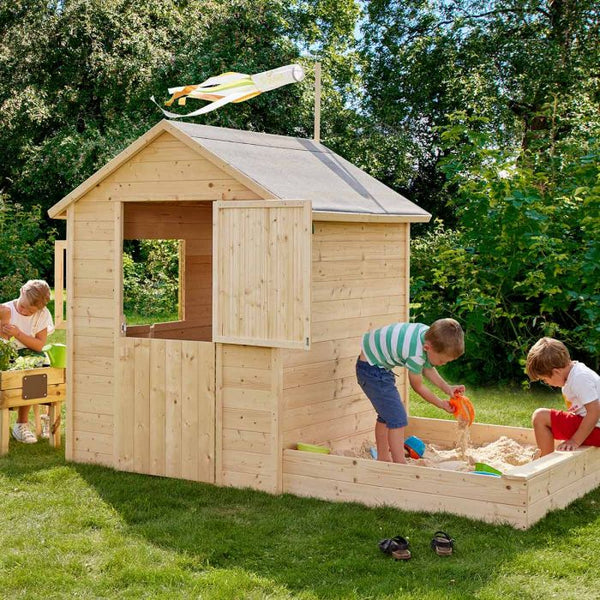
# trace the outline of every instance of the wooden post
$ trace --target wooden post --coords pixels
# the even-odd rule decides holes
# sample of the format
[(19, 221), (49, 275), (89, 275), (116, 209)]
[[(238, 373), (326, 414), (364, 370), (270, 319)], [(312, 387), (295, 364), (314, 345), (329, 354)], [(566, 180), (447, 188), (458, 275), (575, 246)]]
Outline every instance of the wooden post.
[(55, 302), (54, 311), (55, 329), (64, 329), (66, 326), (64, 319), (64, 286), (65, 264), (65, 254), (67, 247), (67, 240), (55, 240), (54, 268), (54, 298)]
[(320, 112), (321, 90), (321, 63), (316, 61), (315, 66), (315, 102), (314, 125), (314, 141), (320, 143)]

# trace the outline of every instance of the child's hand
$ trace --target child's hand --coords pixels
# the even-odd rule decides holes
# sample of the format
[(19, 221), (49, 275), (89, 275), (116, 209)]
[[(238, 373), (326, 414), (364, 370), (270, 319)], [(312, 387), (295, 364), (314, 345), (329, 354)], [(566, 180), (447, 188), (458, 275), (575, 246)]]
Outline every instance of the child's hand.
[(449, 386), (450, 388), (450, 396), (454, 396), (457, 392), (461, 394), (465, 393), (465, 389), (466, 389), (464, 385), (455, 385), (453, 386)]
[(8, 336), (9, 337), (15, 337), (15, 339), (19, 333), (20, 335), (20, 330), (16, 325), (12, 324), (8, 323), (10, 324), (3, 324), (2, 327), (2, 332), (3, 334)]
[(571, 439), (562, 442), (556, 449), (558, 451), (572, 451), (577, 449), (580, 445)]
[(454, 410), (449, 401), (447, 400), (442, 400), (440, 403), (440, 408), (451, 414), (454, 414)]

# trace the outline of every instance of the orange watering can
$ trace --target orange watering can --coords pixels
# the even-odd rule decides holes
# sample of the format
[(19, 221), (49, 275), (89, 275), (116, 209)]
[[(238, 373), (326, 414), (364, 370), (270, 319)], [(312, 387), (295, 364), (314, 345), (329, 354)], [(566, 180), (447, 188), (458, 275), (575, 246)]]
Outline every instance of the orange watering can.
[(449, 399), (449, 402), (453, 410), (454, 415), (458, 420), (467, 422), (469, 426), (473, 423), (475, 414), (474, 408), (470, 400), (460, 392), (455, 392), (454, 396)]

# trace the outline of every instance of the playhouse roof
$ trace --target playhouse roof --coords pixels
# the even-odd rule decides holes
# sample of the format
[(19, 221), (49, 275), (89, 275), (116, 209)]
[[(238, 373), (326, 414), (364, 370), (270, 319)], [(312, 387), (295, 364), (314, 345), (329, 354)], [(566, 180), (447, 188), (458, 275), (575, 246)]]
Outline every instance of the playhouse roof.
[(381, 220), (428, 221), (431, 215), (407, 199), (321, 144), (313, 140), (187, 123), (163, 120), (151, 129), (50, 209), (50, 217), (64, 217), (66, 208), (164, 132), (169, 132), (192, 148), (197, 148), (204, 156), (213, 157), (221, 167), (224, 163), (233, 177), (237, 176), (267, 197), (282, 199), (303, 199), (312, 201), (312, 211), (332, 218), (346, 219), (355, 214), (358, 220)]

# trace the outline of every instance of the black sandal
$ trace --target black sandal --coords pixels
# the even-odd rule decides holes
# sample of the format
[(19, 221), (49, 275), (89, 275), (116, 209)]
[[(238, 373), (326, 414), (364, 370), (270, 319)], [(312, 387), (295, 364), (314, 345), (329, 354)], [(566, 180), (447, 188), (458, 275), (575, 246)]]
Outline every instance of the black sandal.
[(442, 531), (437, 531), (431, 541), (431, 548), (440, 556), (449, 556), (452, 554), (454, 545), (454, 540), (446, 533)]
[(386, 554), (390, 555), (397, 560), (407, 560), (411, 558), (411, 553), (409, 549), (409, 542), (401, 536), (397, 536), (390, 539), (384, 539), (379, 542), (379, 549)]

